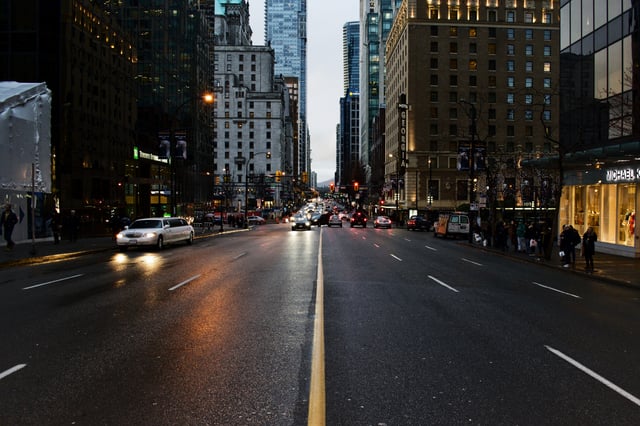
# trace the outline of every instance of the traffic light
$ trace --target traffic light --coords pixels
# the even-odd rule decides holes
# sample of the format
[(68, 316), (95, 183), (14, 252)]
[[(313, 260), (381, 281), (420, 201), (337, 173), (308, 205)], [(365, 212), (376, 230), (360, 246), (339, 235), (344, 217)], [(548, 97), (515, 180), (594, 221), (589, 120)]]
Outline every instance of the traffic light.
[(359, 189), (359, 184), (358, 182), (354, 182), (354, 191), (356, 191), (356, 193)]
[(383, 205), (384, 207), (385, 201), (384, 199), (380, 199), (379, 203), (382, 207)]
[(333, 193), (335, 189), (335, 187), (334, 183), (330, 183), (330, 192)]
[(218, 185), (220, 184), (220, 176), (215, 176), (215, 184)]
[(281, 180), (282, 173), (279, 169), (278, 171), (277, 169), (275, 179), (276, 182), (280, 182)]

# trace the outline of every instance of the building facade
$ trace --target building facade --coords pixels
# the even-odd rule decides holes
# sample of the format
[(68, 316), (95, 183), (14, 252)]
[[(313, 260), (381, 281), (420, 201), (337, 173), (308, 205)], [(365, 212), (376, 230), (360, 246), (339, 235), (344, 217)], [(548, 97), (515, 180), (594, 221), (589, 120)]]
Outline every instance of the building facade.
[(485, 207), (506, 215), (505, 206), (521, 207), (535, 203), (533, 187), (539, 187), (546, 176), (537, 176), (519, 166), (522, 160), (554, 151), (553, 141), (558, 138), (559, 106), (558, 92), (559, 78), (559, 4), (555, 1), (524, 1), (502, 0), (456, 2), (403, 0), (386, 45), (386, 63), (385, 184), (382, 196), (388, 209), (396, 210), (399, 216), (431, 210), (454, 210), (466, 205), (476, 211)]
[(560, 204), (559, 225), (570, 224), (582, 234), (589, 227), (593, 227), (598, 236), (597, 250), (632, 257), (640, 257), (640, 234), (636, 228), (635, 220), (640, 201), (637, 195), (640, 187), (640, 2), (636, 0), (605, 0), (599, 1), (561, 0), (561, 33), (560, 44), (562, 109), (561, 114), (560, 157), (563, 173), (563, 190)]
[(283, 202), (292, 198), (291, 182), (287, 177), (293, 170), (293, 149), (288, 145), (292, 144), (291, 101), (288, 87), (295, 82), (275, 74), (274, 50), (268, 46), (255, 46), (251, 44), (248, 16), (248, 2), (242, 2), (224, 4), (224, 14), (216, 16), (215, 36), (216, 44), (214, 59), (214, 83), (216, 98), (213, 109), (214, 147), (214, 170), (217, 185), (216, 194), (227, 212), (282, 207)]

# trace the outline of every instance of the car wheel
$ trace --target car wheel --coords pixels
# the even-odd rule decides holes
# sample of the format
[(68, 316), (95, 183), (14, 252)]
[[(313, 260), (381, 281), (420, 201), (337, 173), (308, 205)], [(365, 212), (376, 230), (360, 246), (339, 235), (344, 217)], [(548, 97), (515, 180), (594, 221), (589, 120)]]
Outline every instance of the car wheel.
[(156, 245), (157, 249), (160, 250), (164, 249), (164, 245), (163, 238), (162, 236), (159, 236)]
[(193, 242), (193, 237), (194, 239), (193, 233), (190, 233), (189, 237), (186, 242), (187, 242), (188, 245), (191, 245)]

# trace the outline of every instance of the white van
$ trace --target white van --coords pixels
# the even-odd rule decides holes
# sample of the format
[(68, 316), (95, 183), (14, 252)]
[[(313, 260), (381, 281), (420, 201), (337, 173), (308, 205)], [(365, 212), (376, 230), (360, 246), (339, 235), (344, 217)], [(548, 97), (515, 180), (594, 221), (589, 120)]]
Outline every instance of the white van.
[(434, 235), (445, 237), (450, 236), (457, 237), (469, 235), (470, 225), (469, 216), (465, 213), (454, 213), (440, 214), (438, 222), (434, 226)]

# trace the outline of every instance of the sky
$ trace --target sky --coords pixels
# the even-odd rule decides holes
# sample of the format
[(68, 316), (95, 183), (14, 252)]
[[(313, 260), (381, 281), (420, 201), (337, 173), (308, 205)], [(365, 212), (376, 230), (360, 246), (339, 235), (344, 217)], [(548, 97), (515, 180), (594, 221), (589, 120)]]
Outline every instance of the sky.
[[(336, 127), (339, 122), (339, 99), (344, 96), (343, 84), (342, 30), (345, 23), (359, 20), (359, 0), (307, 0), (307, 118), (311, 143), (311, 170), (316, 172), (318, 183), (333, 180), (336, 167)], [(254, 45), (264, 45), (264, 0), (249, 0), (250, 23), (253, 33), (252, 40)]]

